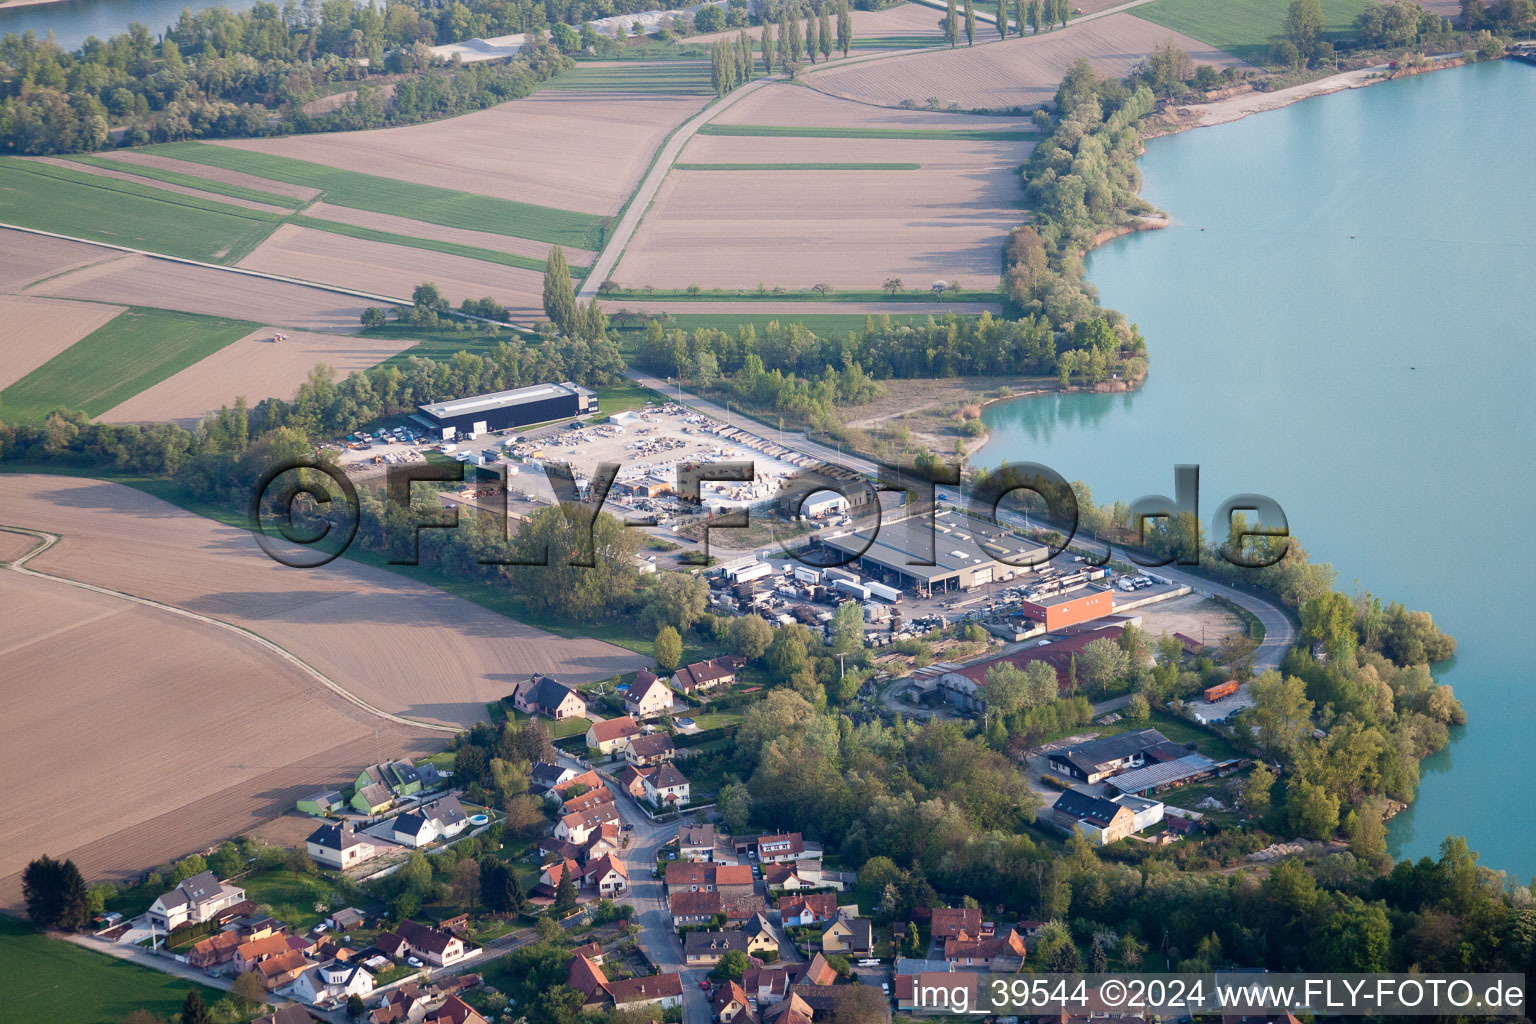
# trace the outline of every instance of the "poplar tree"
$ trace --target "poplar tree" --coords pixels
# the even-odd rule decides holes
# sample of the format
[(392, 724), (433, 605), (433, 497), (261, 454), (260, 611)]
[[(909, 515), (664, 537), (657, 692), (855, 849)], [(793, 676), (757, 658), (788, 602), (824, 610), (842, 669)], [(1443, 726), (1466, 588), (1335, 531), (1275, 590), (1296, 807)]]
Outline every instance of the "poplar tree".
[(543, 287), (543, 303), (546, 314), (562, 334), (573, 337), (576, 326), (577, 309), (570, 271), (561, 246), (556, 244), (551, 251), (546, 266)]
[(798, 65), (803, 53), (803, 40), (799, 29), (798, 10), (791, 9), (788, 14), (788, 20), (785, 38), (789, 41), (789, 48), (790, 66)]
[(754, 63), (752, 45), (750, 38), (744, 27), (739, 33), (737, 42), (738, 60), (741, 82), (751, 81), (754, 76)]
[(847, 0), (839, 0), (838, 9), (837, 38), (838, 46), (846, 59), (852, 42), (852, 30), (851, 15)]
[(996, 11), (996, 26), (999, 32), (1000, 38), (1006, 39), (1008, 34), (1008, 5), (1007, 0), (997, 0)]
[(1024, 35), (1026, 31), (1026, 4), (1025, 0), (1014, 0), (1014, 16), (1017, 27), (1017, 31), (1020, 36)]
[(774, 34), (774, 22), (765, 19), (762, 28), (762, 50), (765, 73), (772, 74), (774, 70), (775, 49)]
[(805, 47), (806, 55), (812, 65), (816, 63), (817, 53), (820, 47), (819, 30), (819, 25), (814, 12), (808, 9), (806, 13), (805, 36)]
[(830, 24), (830, 13), (827, 5), (823, 4), (818, 13), (819, 50), (824, 60), (830, 59), (834, 45), (834, 41)]
[(957, 45), (959, 33), (958, 14), (955, 0), (948, 0), (944, 24), (944, 37), (949, 41), (952, 48)]
[(1062, 28), (1066, 28), (1071, 12), (1071, 8), (1069, 0), (1055, 0), (1056, 6), (1056, 16), (1059, 21)]
[(965, 0), (965, 30), (968, 46), (974, 46), (975, 36), (976, 24), (973, 0)]

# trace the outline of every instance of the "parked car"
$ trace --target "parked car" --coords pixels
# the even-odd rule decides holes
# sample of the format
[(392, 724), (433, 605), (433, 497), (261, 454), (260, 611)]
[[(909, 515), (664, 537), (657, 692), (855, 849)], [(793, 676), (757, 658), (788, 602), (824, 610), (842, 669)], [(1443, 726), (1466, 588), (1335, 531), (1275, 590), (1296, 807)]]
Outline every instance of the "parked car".
[(414, 956), (409, 956), (407, 959), (407, 965), (414, 967), (423, 967), (424, 963), (418, 958)]

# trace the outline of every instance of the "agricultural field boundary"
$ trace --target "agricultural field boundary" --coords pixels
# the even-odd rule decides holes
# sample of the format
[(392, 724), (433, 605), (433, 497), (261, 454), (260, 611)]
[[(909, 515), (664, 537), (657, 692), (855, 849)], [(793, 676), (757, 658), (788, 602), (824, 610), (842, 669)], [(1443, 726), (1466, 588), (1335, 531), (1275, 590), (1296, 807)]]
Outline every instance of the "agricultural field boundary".
[(461, 727), (426, 722), (393, 714), (366, 702), (302, 659), (257, 633), (213, 617), (154, 600), (26, 567), (26, 562), (48, 550), (61, 540), (61, 536), (27, 527), (0, 524), (0, 529), (31, 536), (41, 541), (38, 545), (9, 563), (9, 568), (24, 575), (60, 583), (95, 593), (128, 601), (232, 632), (256, 644), (293, 665), (354, 706), (372, 715), (400, 725), (444, 733), (457, 734), (463, 731)]
[(682, 163), (674, 164), (674, 169), (682, 171), (744, 171), (777, 170), (790, 171), (883, 170), (894, 171), (919, 170), (922, 164), (911, 162), (839, 163), (831, 162), (808, 162), (804, 163)]
[(225, 183), (180, 172), (86, 154), (67, 157), (72, 162), (112, 170), (155, 181), (178, 185), (225, 196), (296, 210), (306, 205), (302, 200)]
[[(902, 140), (977, 141), (1039, 141), (1042, 137), (1040, 132), (1003, 129), (863, 128), (849, 127), (743, 125), (731, 124), (707, 124), (698, 134), (720, 136), (753, 137), (860, 138)], [(865, 106), (877, 106), (858, 100), (821, 92), (836, 99)]]
[[(339, 235), (403, 247), (420, 249), (543, 273), (546, 268), (546, 261), (524, 256), (452, 242), (428, 239), (314, 217), (301, 213), (288, 219), (286, 223)], [(573, 266), (569, 268), (574, 278), (582, 276), (588, 268)]]
[(604, 217), (349, 171), (312, 162), (239, 148), (198, 142), (176, 142), (148, 148), (147, 152), (320, 190), (325, 201), (338, 206), (398, 216), (407, 208), (414, 219), (449, 227), (476, 230), (585, 249), (594, 249), (609, 220)]

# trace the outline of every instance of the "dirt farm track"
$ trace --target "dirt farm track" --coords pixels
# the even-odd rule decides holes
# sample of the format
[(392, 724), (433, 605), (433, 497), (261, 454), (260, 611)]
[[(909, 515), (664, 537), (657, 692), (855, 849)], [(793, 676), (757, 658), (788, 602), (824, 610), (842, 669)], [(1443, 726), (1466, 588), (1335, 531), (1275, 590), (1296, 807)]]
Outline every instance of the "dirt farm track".
[[(340, 782), (377, 758), (440, 747), (445, 734), (393, 723), (349, 703), (276, 654), (231, 630), (60, 582), (0, 570), (0, 602), (24, 620), (0, 642), (0, 695), (9, 710), (0, 735), (18, 763), (40, 767), (34, 782), (0, 796), (0, 904), (14, 903), (20, 888), (16, 872), (39, 851), (75, 856), (89, 877), (105, 877), (199, 848), (287, 810), (301, 790)], [(596, 640), (558, 638), (392, 573), (341, 559), (315, 571), (285, 568), (263, 556), (247, 532), (204, 519), (122, 485), (67, 476), (0, 476), (0, 525), (45, 530), (62, 538), (25, 567), (160, 602), (256, 633), (381, 711), (439, 725), (468, 726), (519, 679), (541, 671), (578, 683), (643, 666), (645, 658)], [(15, 534), (0, 534), (4, 557), (16, 558)]]

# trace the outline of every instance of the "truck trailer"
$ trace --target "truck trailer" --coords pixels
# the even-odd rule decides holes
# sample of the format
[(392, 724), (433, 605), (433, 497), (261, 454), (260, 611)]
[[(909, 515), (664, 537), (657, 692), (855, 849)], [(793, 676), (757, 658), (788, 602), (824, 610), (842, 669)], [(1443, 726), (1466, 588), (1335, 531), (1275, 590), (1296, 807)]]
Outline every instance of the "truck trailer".
[(899, 589), (875, 582), (872, 582), (866, 585), (870, 595), (892, 604), (900, 603), (903, 595)]

